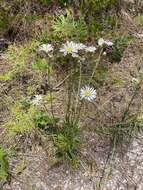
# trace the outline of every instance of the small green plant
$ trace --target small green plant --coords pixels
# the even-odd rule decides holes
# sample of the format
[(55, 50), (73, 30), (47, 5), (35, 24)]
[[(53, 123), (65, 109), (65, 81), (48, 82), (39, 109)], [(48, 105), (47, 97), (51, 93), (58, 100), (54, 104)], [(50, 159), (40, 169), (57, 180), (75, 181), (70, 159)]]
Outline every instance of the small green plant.
[(45, 59), (37, 58), (35, 61), (35, 62), (32, 66), (33, 69), (39, 71), (43, 73), (46, 72), (51, 73), (52, 72), (51, 67), (51, 65), (50, 67), (48, 63)]
[(27, 110), (23, 109), (23, 104), (19, 103), (18, 103), (14, 105), (13, 105), (11, 109), (11, 116), (12, 116), (10, 120), (6, 123), (5, 127), (7, 130), (7, 135), (13, 136), (21, 134), (23, 135), (30, 132), (35, 126), (35, 124), (33, 120), (33, 118), (37, 111), (35, 108), (36, 107), (31, 107)]
[(10, 64), (15, 65), (18, 67), (22, 67), (25, 66), (25, 65), (30, 57), (32, 57), (32, 56), (35, 51), (35, 49), (40, 43), (36, 41), (31, 41), (33, 42), (27, 42), (29, 43), (23, 46), (17, 46), (13, 45), (9, 46), (7, 53), (7, 57), (10, 63)]
[(3, 184), (9, 179), (8, 164), (8, 162), (7, 162), (5, 153), (2, 147), (0, 147), (0, 189), (1, 189)]
[(60, 36), (62, 39), (67, 38), (73, 39), (84, 40), (86, 38), (87, 34), (87, 27), (85, 22), (82, 16), (79, 20), (76, 21), (73, 15), (72, 11), (67, 10), (67, 14), (66, 16), (62, 15), (54, 21), (53, 25), (53, 29), (54, 33), (56, 36)]
[(118, 38), (115, 40), (115, 41), (113, 46), (111, 47), (107, 47), (107, 50), (105, 47), (107, 54), (107, 58), (108, 56), (109, 60), (111, 63), (116, 62), (120, 62), (122, 58), (123, 54), (125, 50), (129, 44), (131, 40), (131, 38), (127, 36), (122, 36)]
[(57, 134), (53, 135), (53, 138), (56, 149), (56, 153), (58, 157), (60, 160), (69, 162), (73, 164), (77, 164), (77, 154), (79, 151), (80, 146), (81, 142), (81, 135), (79, 125), (78, 123), (74, 123), (73, 121), (65, 121), (62, 128), (61, 132), (60, 132)]
[(51, 131), (50, 130), (50, 129), (54, 131), (56, 128), (55, 128), (57, 123), (59, 120), (59, 118), (54, 118), (51, 116), (47, 115), (47, 113), (42, 111), (40, 111), (36, 114), (35, 115), (33, 119), (34, 119), (35, 126), (45, 131), (46, 132), (53, 132)]
[(21, 106), (20, 104), (22, 110), (23, 110), (27, 111), (30, 107), (31, 106), (30, 99), (24, 97), (25, 98), (22, 98), (20, 102)]
[(11, 66), (11, 70), (7, 73), (3, 75), (0, 76), (0, 80), (8, 81), (13, 79), (16, 75), (17, 74), (22, 72), (28, 67), (28, 63), (30, 59), (33, 59), (36, 54), (35, 51), (36, 48), (39, 44), (39, 42), (35, 41), (31, 41), (33, 42), (29, 42), (27, 45), (23, 46), (18, 46), (18, 47), (14, 45), (9, 46), (8, 50), (7, 51), (7, 55), (6, 53), (8, 64), (9, 62)]
[(0, 81), (8, 81), (12, 80), (15, 74), (14, 70), (7, 72), (6, 74), (0, 75)]

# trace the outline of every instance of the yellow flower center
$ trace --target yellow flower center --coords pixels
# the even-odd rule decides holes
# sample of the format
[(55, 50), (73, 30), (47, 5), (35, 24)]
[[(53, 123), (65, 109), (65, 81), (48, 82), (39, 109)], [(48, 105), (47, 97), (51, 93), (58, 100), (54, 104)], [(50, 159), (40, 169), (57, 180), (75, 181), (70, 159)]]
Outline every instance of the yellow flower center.
[(72, 48), (71, 47), (67, 47), (67, 49), (66, 49), (68, 53), (72, 53)]
[(92, 92), (90, 91), (85, 91), (84, 93), (85, 97), (89, 97), (92, 96)]

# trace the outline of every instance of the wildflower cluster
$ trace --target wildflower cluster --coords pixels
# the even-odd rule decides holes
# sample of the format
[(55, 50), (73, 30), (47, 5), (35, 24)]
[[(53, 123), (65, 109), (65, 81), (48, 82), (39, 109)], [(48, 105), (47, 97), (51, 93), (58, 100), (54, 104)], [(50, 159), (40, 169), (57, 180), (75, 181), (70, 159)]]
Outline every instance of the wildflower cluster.
[[(96, 53), (94, 52), (98, 49), (94, 46), (88, 46), (82, 43), (76, 43), (72, 41), (68, 41), (61, 45), (63, 46), (59, 48), (59, 53), (62, 53), (64, 57), (65, 56), (69, 55), (72, 56), (74, 58), (78, 58), (80, 54), (81, 50), (82, 51), (85, 53)], [(86, 86), (82, 88), (81, 87), (80, 93), (80, 95), (79, 93), (81, 99), (84, 99), (90, 101), (94, 101), (92, 100), (96, 99), (97, 94), (95, 89), (90, 87), (91, 86)], [(41, 51), (42, 51), (48, 54), (54, 51), (54, 47), (50, 44), (44, 44), (40, 46), (38, 50)], [(110, 40), (105, 40), (102, 38), (101, 37), (98, 41), (98, 46), (101, 47), (105, 45), (109, 47), (113, 46), (113, 42), (109, 41)], [(41, 96), (36, 94), (35, 99), (33, 99), (33, 105), (38, 105), (41, 100)], [(103, 52), (103, 55), (106, 55), (106, 52)]]
[[(72, 41), (67, 41), (67, 42), (63, 44), (61, 48), (60, 47), (59, 52), (63, 53), (64, 56), (71, 55), (73, 57), (78, 57), (78, 55), (79, 51), (84, 50), (87, 52), (95, 53), (93, 52), (95, 52), (97, 48), (93, 46), (87, 46), (82, 43), (76, 43)], [(38, 51), (42, 51), (46, 53), (48, 53), (54, 50), (53, 46), (50, 44), (43, 44), (39, 47)]]
[[(63, 53), (64, 56), (66, 56), (70, 54), (73, 57), (78, 57), (78, 54), (80, 50), (85, 50), (85, 52), (89, 52), (94, 53), (97, 49), (96, 47), (92, 46), (86, 46), (85, 44), (81, 43), (76, 43), (72, 41), (67, 41), (67, 42), (63, 44), (61, 48), (60, 47), (59, 52)], [(46, 53), (52, 52), (54, 49), (54, 47), (50, 44), (44, 44), (40, 45), (40, 46), (38, 50), (41, 51), (45, 52)], [(105, 45), (109, 46), (113, 46), (113, 42), (109, 41), (110, 40), (105, 40), (102, 38), (101, 37), (98, 41), (98, 46), (102, 46)]]

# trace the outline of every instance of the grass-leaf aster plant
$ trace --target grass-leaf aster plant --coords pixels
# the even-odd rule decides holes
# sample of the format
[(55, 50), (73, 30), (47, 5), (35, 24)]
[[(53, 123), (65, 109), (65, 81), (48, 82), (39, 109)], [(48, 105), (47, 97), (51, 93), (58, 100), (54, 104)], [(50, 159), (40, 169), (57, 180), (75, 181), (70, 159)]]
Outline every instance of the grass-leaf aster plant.
[(91, 190), (96, 189), (100, 190), (119, 189), (125, 190), (138, 189), (143, 190), (142, 176), (143, 170), (143, 142), (142, 138), (143, 120), (143, 20), (142, 12), (143, 8), (143, 0), (0, 0), (0, 190), (57, 190), (61, 189), (70, 190)]

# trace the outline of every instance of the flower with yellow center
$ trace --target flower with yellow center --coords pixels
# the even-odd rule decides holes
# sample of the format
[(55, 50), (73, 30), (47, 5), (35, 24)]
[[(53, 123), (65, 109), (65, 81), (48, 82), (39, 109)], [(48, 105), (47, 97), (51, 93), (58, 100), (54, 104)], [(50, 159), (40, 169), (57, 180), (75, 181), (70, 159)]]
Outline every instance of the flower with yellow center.
[(64, 45), (63, 43), (63, 47), (60, 49), (60, 53), (61, 51), (64, 55), (65, 56), (69, 54), (71, 54), (73, 58), (74, 57), (78, 57), (78, 52), (81, 48), (81, 44), (76, 43), (72, 41), (71, 42), (67, 41)]
[(45, 51), (43, 52), (48, 53), (52, 51), (53, 51), (53, 46), (50, 44), (44, 44), (40, 45), (40, 46), (38, 50), (41, 51)]
[(80, 94), (81, 99), (86, 99), (84, 100), (92, 101), (96, 98), (97, 94), (96, 90), (95, 89), (88, 86), (86, 86), (82, 88), (81, 87)]
[(89, 52), (94, 53), (96, 51), (96, 47), (92, 46), (88, 46), (90, 47), (86, 47), (85, 50), (87, 52)]
[(71, 47), (67, 47), (66, 51), (67, 49), (67, 53), (70, 53), (68, 54), (72, 53), (72, 48)]

